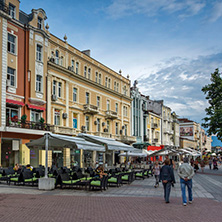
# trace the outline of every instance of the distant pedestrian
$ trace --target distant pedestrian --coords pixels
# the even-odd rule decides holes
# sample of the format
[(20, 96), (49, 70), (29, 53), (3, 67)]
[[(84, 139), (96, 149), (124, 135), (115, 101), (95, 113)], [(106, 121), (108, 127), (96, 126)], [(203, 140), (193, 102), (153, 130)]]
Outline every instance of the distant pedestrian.
[(154, 188), (155, 187), (156, 189), (159, 185), (159, 180), (160, 170), (161, 168), (158, 161), (156, 161), (153, 169), (153, 172), (156, 180)]
[(213, 160), (213, 170), (218, 170), (217, 159), (215, 157)]
[(208, 165), (209, 163), (209, 168), (211, 171), (212, 167), (212, 158), (209, 158)]
[(160, 173), (160, 181), (162, 181), (164, 189), (164, 198), (166, 203), (169, 203), (169, 199), (170, 195), (171, 187), (172, 182), (175, 183), (175, 179), (173, 169), (174, 168), (170, 167), (170, 160), (168, 159), (167, 158), (164, 162), (164, 166), (161, 168)]
[(192, 166), (188, 164), (189, 160), (186, 156), (183, 160), (184, 163), (180, 165), (178, 170), (178, 174), (180, 178), (180, 180), (182, 196), (183, 205), (185, 206), (187, 205), (186, 190), (186, 185), (188, 189), (188, 196), (190, 205), (191, 204), (193, 200), (192, 191), (192, 179), (194, 175), (194, 170)]
[(202, 159), (200, 163), (202, 174), (204, 172), (205, 164), (204, 158), (203, 161)]
[(195, 174), (199, 169), (198, 163), (199, 165), (199, 163), (197, 159), (194, 161), (194, 170)]

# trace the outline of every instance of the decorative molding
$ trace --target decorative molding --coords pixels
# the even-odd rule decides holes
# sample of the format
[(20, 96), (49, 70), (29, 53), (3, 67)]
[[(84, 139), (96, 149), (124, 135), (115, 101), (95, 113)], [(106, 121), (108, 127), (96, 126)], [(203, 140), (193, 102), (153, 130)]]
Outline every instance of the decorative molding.
[(43, 45), (43, 41), (44, 41), (42, 36), (35, 34), (35, 40), (42, 43)]
[(46, 104), (46, 101), (34, 98), (29, 98), (29, 101), (34, 104), (38, 105), (42, 105)]
[(43, 76), (43, 63), (36, 61), (35, 64), (35, 74), (38, 74)]
[(8, 87), (7, 90), (8, 92), (16, 94), (16, 88), (14, 87)]
[(43, 98), (43, 94), (41, 93), (37, 93), (36, 91), (36, 97), (42, 99)]
[(14, 95), (15, 94), (6, 93), (6, 95), (10, 98), (14, 98), (14, 97), (22, 99), (24, 99), (24, 96)]

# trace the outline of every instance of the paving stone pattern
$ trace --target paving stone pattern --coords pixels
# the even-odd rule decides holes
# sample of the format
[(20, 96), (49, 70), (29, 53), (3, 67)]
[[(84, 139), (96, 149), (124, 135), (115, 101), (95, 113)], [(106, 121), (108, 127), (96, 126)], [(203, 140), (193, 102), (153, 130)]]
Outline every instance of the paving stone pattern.
[(185, 221), (212, 221), (217, 222), (222, 221), (222, 168), (221, 165), (218, 171), (211, 171), (206, 168), (204, 173), (197, 173), (193, 180), (193, 190), (194, 202), (184, 207), (182, 204), (179, 178), (176, 173), (176, 183), (174, 188), (172, 187), (170, 203), (166, 204), (163, 199), (163, 189), (161, 183), (159, 188), (154, 188), (155, 179), (153, 177), (143, 180), (137, 180), (129, 185), (124, 185), (119, 188), (111, 187), (106, 191), (86, 191), (82, 189), (58, 189), (51, 191), (40, 191), (37, 187), (17, 186), (0, 184), (0, 222), (28, 222), (69, 221), (90, 221), (94, 222), (119, 221), (123, 222), (140, 221)]

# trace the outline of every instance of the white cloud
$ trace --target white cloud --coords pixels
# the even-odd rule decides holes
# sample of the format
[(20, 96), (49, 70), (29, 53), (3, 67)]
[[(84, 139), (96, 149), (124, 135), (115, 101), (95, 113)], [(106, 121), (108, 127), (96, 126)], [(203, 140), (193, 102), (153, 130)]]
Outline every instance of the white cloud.
[(222, 2), (216, 2), (213, 7), (213, 10), (210, 18), (210, 22), (214, 22), (218, 20), (220, 18), (222, 18)]
[(178, 0), (137, 0), (139, 1), (131, 0), (113, 0), (112, 4), (106, 8), (106, 12), (113, 18), (117, 19), (128, 15), (139, 14), (145, 14), (150, 17), (155, 16), (164, 12), (171, 14), (176, 12), (180, 12), (180, 16), (182, 17), (186, 17), (195, 15), (201, 11), (205, 6), (206, 5), (205, 0), (182, 0), (184, 1)]

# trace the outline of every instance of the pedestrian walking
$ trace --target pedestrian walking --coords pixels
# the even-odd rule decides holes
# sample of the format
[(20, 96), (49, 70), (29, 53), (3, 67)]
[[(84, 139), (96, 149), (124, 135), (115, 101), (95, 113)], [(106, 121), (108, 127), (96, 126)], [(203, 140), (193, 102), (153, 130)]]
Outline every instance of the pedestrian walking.
[(200, 163), (202, 174), (204, 172), (205, 164), (205, 162), (203, 158)]
[(213, 160), (213, 170), (218, 170), (217, 159), (215, 157)]
[(209, 163), (208, 161), (209, 167), (210, 171), (212, 168), (212, 158), (209, 158)]
[(167, 158), (164, 162), (164, 166), (161, 168), (160, 173), (160, 181), (162, 181), (164, 189), (164, 198), (166, 203), (169, 203), (169, 199), (170, 195), (171, 187), (172, 182), (175, 183), (175, 179), (173, 169), (174, 168), (170, 167), (170, 160), (168, 159)]
[(185, 206), (187, 205), (186, 190), (186, 185), (188, 189), (188, 196), (190, 205), (191, 204), (193, 200), (192, 191), (192, 179), (195, 173), (193, 167), (188, 163), (189, 161), (188, 157), (185, 157), (183, 160), (183, 164), (180, 165), (178, 170), (178, 174), (180, 178), (180, 180), (182, 196), (183, 205)]
[[(170, 165), (169, 166), (174, 170), (176, 165), (175, 164), (174, 159), (173, 161), (171, 157), (170, 159), (168, 155), (166, 155), (166, 159), (169, 159), (170, 161)], [(172, 187), (174, 187), (174, 183), (172, 181)]]
[(159, 185), (159, 180), (160, 170), (161, 168), (158, 161), (156, 161), (154, 167), (153, 172), (155, 177), (156, 183), (155, 181), (155, 186), (153, 187), (157, 188)]

